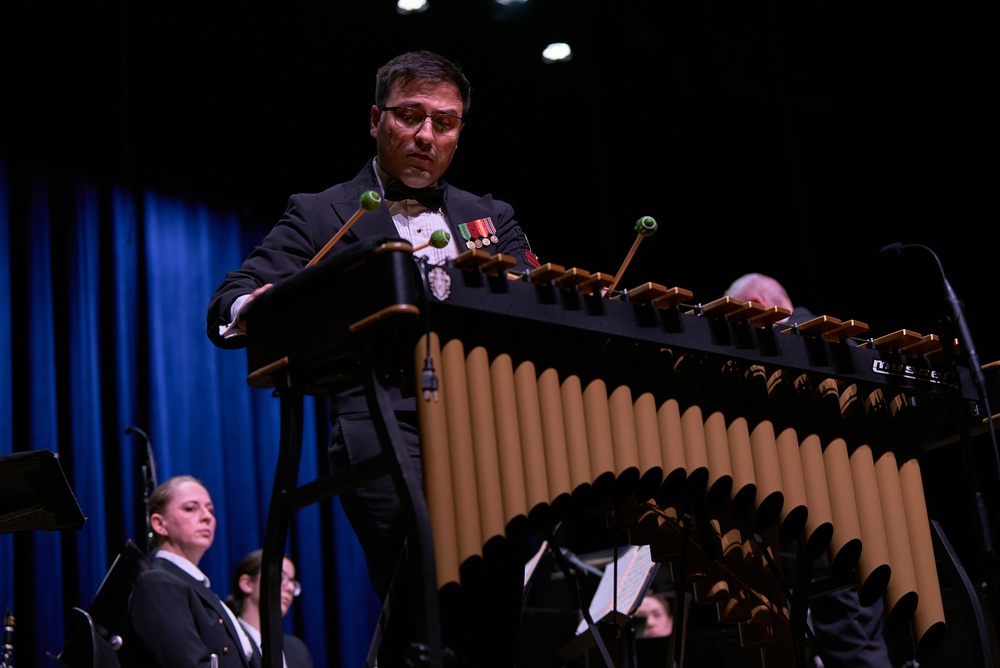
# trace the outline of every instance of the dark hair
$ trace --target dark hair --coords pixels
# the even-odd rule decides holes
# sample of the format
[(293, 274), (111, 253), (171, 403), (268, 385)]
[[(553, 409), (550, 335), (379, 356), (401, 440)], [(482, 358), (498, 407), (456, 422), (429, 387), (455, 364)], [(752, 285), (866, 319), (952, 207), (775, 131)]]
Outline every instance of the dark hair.
[[(239, 581), (243, 575), (248, 575), (252, 580), (256, 580), (260, 575), (262, 567), (262, 549), (256, 549), (245, 556), (239, 563), (231, 574), (230, 583), (230, 593), (223, 602), (238, 616), (242, 613), (244, 602), (247, 596), (240, 586)], [(292, 559), (286, 554), (283, 559)]]
[(242, 559), (233, 571), (230, 581), (230, 594), (226, 597), (225, 602), (230, 609), (238, 616), (241, 614), (246, 595), (239, 586), (240, 578), (244, 575), (249, 575), (253, 580), (259, 576), (262, 565), (262, 549), (258, 549), (251, 552)]
[[(151, 519), (153, 514), (162, 514), (173, 498), (177, 487), (181, 484), (187, 482), (194, 482), (204, 487), (203, 483), (195, 477), (190, 475), (178, 475), (167, 480), (156, 487), (150, 495), (147, 508), (147, 519)], [(149, 544), (149, 551), (153, 552), (161, 543), (160, 536), (151, 530)]]
[(404, 87), (416, 80), (454, 84), (458, 89), (463, 102), (463, 117), (467, 115), (471, 102), (471, 87), (460, 67), (450, 60), (436, 53), (424, 49), (400, 54), (378, 69), (376, 75), (375, 104), (382, 107), (386, 104), (393, 86), (397, 82)]

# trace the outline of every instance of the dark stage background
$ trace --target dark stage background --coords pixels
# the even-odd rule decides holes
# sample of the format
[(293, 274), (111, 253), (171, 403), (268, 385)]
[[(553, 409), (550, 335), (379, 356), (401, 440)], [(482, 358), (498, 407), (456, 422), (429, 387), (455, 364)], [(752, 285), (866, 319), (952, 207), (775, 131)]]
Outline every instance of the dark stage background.
[[(26, 165), (63, 180), (85, 179), (202, 203), (238, 217), (244, 256), (280, 215), (291, 192), (316, 192), (353, 176), (374, 153), (367, 125), (376, 68), (398, 52), (418, 48), (437, 50), (462, 64), (473, 86), (473, 102), (448, 181), (511, 202), (541, 261), (615, 274), (635, 240), (634, 221), (653, 215), (660, 230), (640, 245), (620, 287), (651, 281), (692, 290), (698, 303), (720, 297), (731, 280), (748, 271), (764, 271), (785, 282), (793, 299), (819, 313), (867, 322), (876, 337), (903, 328), (935, 334), (944, 311), (939, 269), (926, 253), (883, 258), (879, 250), (891, 242), (923, 243), (935, 250), (965, 310), (981, 362), (1000, 358), (1000, 344), (991, 330), (997, 233), (995, 200), (986, 194), (995, 139), (985, 15), (936, 3), (793, 2), (692, 0), (540, 1), (504, 8), (488, 0), (436, 0), (423, 15), (399, 16), (390, 1), (279, 4), (57, 2), (43, 1), (0, 8), (0, 149), (12, 174)], [(956, 453), (938, 453), (943, 488), (967, 489)], [(569, 41), (577, 54), (568, 64), (544, 65), (539, 52), (550, 41)], [(205, 267), (211, 287), (231, 267)]]
[[(794, 299), (830, 316), (864, 320), (876, 335), (905, 327), (925, 334), (936, 331), (940, 310), (937, 270), (927, 256), (915, 255), (897, 263), (880, 260), (879, 249), (891, 242), (924, 243), (937, 250), (956, 293), (963, 299), (983, 358), (1000, 354), (985, 330), (995, 227), (982, 154), (994, 143), (986, 122), (985, 46), (978, 17), (925, 3), (626, 1), (607, 6), (594, 1), (552, 0), (505, 8), (486, 0), (438, 0), (423, 14), (400, 17), (389, 2), (315, 4), (294, 2), (266, 10), (212, 3), (137, 7), (112, 3), (35, 3), (18, 18), (5, 9), (5, 139), (16, 149), (82, 171), (111, 171), (129, 183), (224, 202), (263, 231), (277, 219), (292, 192), (314, 192), (354, 175), (374, 149), (366, 128), (376, 66), (411, 47), (436, 49), (462, 63), (473, 85), (473, 104), (449, 181), (512, 202), (541, 260), (615, 274), (634, 240), (633, 222), (650, 214), (661, 226), (632, 261), (621, 285), (650, 281), (691, 289), (702, 302), (720, 296), (731, 279), (747, 270), (769, 271), (788, 283)], [(544, 65), (539, 51), (554, 40), (568, 41), (577, 54), (568, 64)]]

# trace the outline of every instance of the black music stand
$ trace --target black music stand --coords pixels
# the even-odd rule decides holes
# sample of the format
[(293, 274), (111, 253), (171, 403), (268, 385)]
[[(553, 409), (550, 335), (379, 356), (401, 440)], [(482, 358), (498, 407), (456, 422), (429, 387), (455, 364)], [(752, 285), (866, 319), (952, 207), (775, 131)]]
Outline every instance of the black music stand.
[(58, 656), (47, 652), (47, 656), (66, 668), (120, 668), (121, 664), (117, 656), (115, 647), (99, 635), (95, 621), (90, 613), (80, 608), (74, 607), (73, 611), (81, 616), (86, 626), (74, 633), (73, 637), (64, 650)]
[(150, 567), (150, 558), (130, 539), (112, 564), (88, 609), (72, 608), (83, 617), (73, 630), (65, 646), (58, 656), (48, 655), (61, 665), (70, 668), (116, 668), (120, 665), (116, 652), (122, 645), (122, 636), (125, 630), (129, 598), (139, 574)]
[(84, 525), (85, 519), (63, 471), (58, 454), (48, 450), (39, 450), (0, 455), (0, 533), (38, 529), (47, 531), (68, 530), (79, 530)]

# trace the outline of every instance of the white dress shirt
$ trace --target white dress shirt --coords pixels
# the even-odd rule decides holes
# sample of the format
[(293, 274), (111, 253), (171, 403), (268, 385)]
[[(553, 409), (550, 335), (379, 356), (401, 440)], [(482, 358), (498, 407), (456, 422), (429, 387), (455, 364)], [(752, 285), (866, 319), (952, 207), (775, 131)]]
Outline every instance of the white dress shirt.
[[(237, 619), (246, 633), (256, 645), (259, 651), (263, 652), (261, 641), (262, 639), (262, 635), (260, 631), (241, 618)], [(284, 668), (288, 668), (287, 661), (283, 652), (283, 664)]]
[[(414, 252), (415, 257), (424, 258), (432, 265), (440, 265), (451, 259), (455, 259), (459, 253), (458, 241), (454, 237), (442, 210), (431, 211), (413, 200), (406, 200), (399, 202), (387, 202), (394, 223), (400, 237), (408, 242), (415, 248), (428, 243), (433, 233), (440, 230), (446, 232), (450, 241), (443, 249), (428, 245)], [(230, 311), (230, 323), (219, 327), (220, 336), (226, 339), (246, 334), (236, 324), (237, 315), (251, 295), (242, 295), (233, 302)], [(385, 187), (380, 178), (377, 164), (373, 161), (374, 171), (380, 188), (384, 193)]]

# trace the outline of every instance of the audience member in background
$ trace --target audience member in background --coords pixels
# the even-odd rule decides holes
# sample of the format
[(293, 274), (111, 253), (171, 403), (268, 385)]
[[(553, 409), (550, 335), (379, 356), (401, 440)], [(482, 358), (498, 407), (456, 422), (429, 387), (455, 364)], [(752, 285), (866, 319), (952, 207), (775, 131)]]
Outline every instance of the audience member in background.
[[(862, 606), (855, 588), (835, 590), (811, 600), (809, 606), (811, 626), (818, 645), (816, 649), (825, 668), (891, 668), (892, 664), (883, 628), (883, 608), (881, 600), (869, 607)], [(725, 292), (726, 296), (747, 301), (755, 301), (766, 307), (779, 306), (792, 312), (787, 323), (804, 323), (815, 316), (808, 309), (794, 305), (783, 285), (772, 277), (758, 273), (748, 273), (736, 279)], [(829, 576), (829, 562), (825, 552), (812, 567), (814, 580)], [(786, 565), (794, 569), (795, 563)]]
[[(231, 576), (231, 594), (224, 600), (237, 616), (240, 623), (259, 649), (261, 645), (261, 587), (262, 549), (257, 549), (247, 555), (237, 566)], [(283, 640), (284, 664), (285, 668), (310, 668), (314, 665), (307, 645), (296, 636), (285, 634)], [(280, 597), (282, 618), (286, 615), (294, 598), (301, 594), (301, 584), (295, 579), (296, 570), (292, 560), (286, 556), (283, 560)]]
[(209, 667), (214, 656), (220, 668), (259, 668), (262, 664), (262, 656), (230, 610), (211, 589), (209, 579), (198, 567), (200, 560), (213, 543), (216, 527), (213, 502), (206, 488), (195, 477), (184, 475), (167, 479), (150, 494), (148, 509), (152, 538), (150, 542), (151, 567), (139, 574), (130, 597), (121, 661), (123, 666), (149, 668), (180, 668)]
[(668, 599), (660, 594), (647, 593), (644, 597), (634, 616), (646, 619), (640, 638), (652, 638), (667, 637), (672, 634), (673, 624), (673, 617)]

